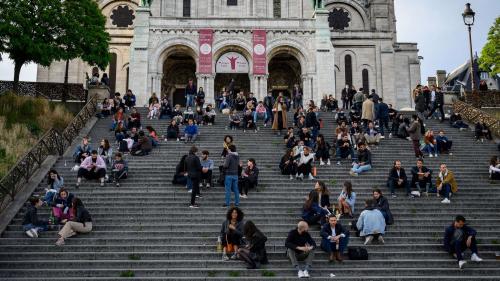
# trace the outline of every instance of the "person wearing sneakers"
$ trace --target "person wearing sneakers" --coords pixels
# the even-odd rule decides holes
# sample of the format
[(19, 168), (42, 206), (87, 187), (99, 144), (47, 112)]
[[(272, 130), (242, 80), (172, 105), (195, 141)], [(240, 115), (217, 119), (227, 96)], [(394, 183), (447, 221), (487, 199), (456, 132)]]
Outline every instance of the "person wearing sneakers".
[(384, 242), (383, 236), (385, 232), (386, 223), (383, 215), (380, 210), (378, 210), (376, 206), (376, 202), (372, 199), (367, 199), (365, 202), (365, 209), (361, 213), (356, 224), (356, 226), (360, 233), (360, 237), (366, 238), (364, 244), (366, 245), (374, 240), (378, 240), (382, 245)]
[(341, 165), (341, 160), (343, 159), (347, 159), (349, 155), (350, 157), (351, 155), (351, 160), (354, 161), (355, 160), (355, 156), (353, 147), (352, 146), (350, 138), (349, 140), (349, 135), (345, 133), (342, 133), (340, 139), (337, 140), (336, 153), (336, 158), (337, 162), (336, 165)]
[(199, 208), (199, 205), (195, 203), (196, 198), (201, 198), (200, 190), (199, 185), (201, 175), (202, 167), (199, 157), (195, 154), (198, 152), (198, 148), (195, 146), (191, 146), (189, 153), (185, 160), (185, 163), (188, 179), (191, 183), (192, 189), (191, 193), (191, 197), (190, 208)]
[(437, 178), (436, 183), (438, 193), (437, 196), (442, 196), (445, 198), (440, 202), (447, 204), (447, 203), (451, 203), (450, 198), (452, 194), (457, 192), (458, 188), (454, 175), (452, 171), (448, 170), (446, 164), (442, 163), (440, 166), (440, 171)]
[(409, 182), (406, 174), (404, 168), (402, 168), (401, 162), (400, 160), (396, 160), (393, 164), (393, 168), (390, 170), (387, 185), (391, 193), (391, 198), (396, 198), (395, 189), (397, 187), (404, 187), (409, 198), (413, 198), (413, 195), (411, 195), (411, 190)]
[(424, 141), (425, 145), (423, 149), (423, 152), (425, 152), (429, 154), (429, 158), (435, 157), (438, 157), (438, 153), (437, 142), (434, 136), (434, 134), (433, 130), (429, 130), (425, 133), (424, 137)]
[[(298, 271), (298, 278), (310, 278), (309, 272), (312, 266), (316, 246), (315, 242), (308, 232), (309, 228), (308, 224), (304, 221), (300, 221), (295, 229), (291, 230), (288, 234), (285, 244), (287, 255), (291, 262), (293, 267)], [(304, 270), (300, 269), (298, 261), (305, 261), (305, 265)]]
[[(243, 243), (243, 233), (244, 221), (243, 223), (244, 213), (237, 207), (232, 207), (227, 211), (226, 218), (222, 225), (220, 233), (223, 249), (223, 253), (222, 258), (225, 262), (230, 259), (236, 259), (238, 250)], [(232, 253), (231, 257), (227, 257), (229, 253)]]
[(323, 225), (320, 234), (322, 238), (321, 247), (325, 252), (329, 253), (329, 262), (333, 262), (335, 258), (338, 262), (342, 262), (343, 260), (342, 256), (346, 248), (349, 241), (349, 230), (345, 229), (337, 220), (338, 220), (336, 216), (332, 214), (328, 218), (328, 223)]
[(293, 175), (295, 175), (297, 171), (296, 161), (294, 161), (294, 153), (292, 149), (288, 149), (284, 155), (282, 157), (279, 166), (282, 175), (289, 175), (291, 181), (292, 179), (293, 181)]
[(126, 179), (128, 176), (128, 165), (127, 161), (124, 160), (123, 157), (122, 153), (118, 152), (115, 154), (115, 158), (112, 165), (112, 178), (111, 180), (115, 183), (116, 187), (119, 187), (120, 185), (119, 181), (122, 179)]
[(304, 177), (304, 175), (308, 176), (309, 180), (314, 180), (314, 178), (312, 174), (311, 173), (312, 167), (312, 163), (314, 160), (314, 153), (311, 153), (309, 147), (304, 147), (302, 152), (295, 156), (295, 160), (297, 161), (297, 171), (296, 178), (301, 181)]
[(210, 188), (212, 184), (212, 178), (214, 165), (214, 161), (211, 159), (209, 159), (209, 152), (205, 149), (202, 153), (201, 163), (202, 169), (200, 187), (204, 185), (205, 185), (206, 188)]
[(225, 178), (224, 182), (225, 190), (225, 203), (222, 207), (226, 208), (229, 206), (231, 197), (231, 192), (235, 193), (234, 194), (235, 200), (235, 207), (239, 206), (239, 190), (238, 186), (239, 162), (239, 156), (236, 150), (236, 146), (232, 144), (228, 146), (228, 153), (225, 159), (223, 166), (225, 173)]
[(82, 202), (79, 198), (74, 198), (72, 204), (74, 211), (75, 215), (73, 219), (67, 222), (66, 223), (59, 233), (59, 237), (55, 244), (58, 246), (63, 246), (65, 243), (65, 239), (66, 239), (79, 233), (89, 233), (92, 229), (92, 219), (90, 214), (84, 206)]
[(34, 197), (29, 200), (30, 204), (28, 205), (26, 213), (25, 213), (22, 225), (23, 227), (23, 231), (25, 231), (26, 235), (32, 238), (38, 238), (38, 233), (44, 231), (48, 231), (48, 222), (46, 221), (39, 220), (37, 213), (38, 208), (39, 208), (43, 205), (43, 201), (39, 198)]
[(97, 149), (91, 152), (91, 156), (86, 157), (84, 161), (82, 162), (78, 171), (76, 187), (77, 189), (80, 186), (82, 177), (86, 178), (88, 180), (95, 179), (99, 179), (101, 188), (102, 186), (103, 188), (106, 174), (106, 164), (102, 157), (98, 155)]
[(466, 262), (463, 258), (462, 254), (468, 247), (472, 253), (471, 257), (471, 261), (476, 262), (481, 262), (482, 260), (478, 255), (476, 240), (477, 231), (465, 224), (466, 220), (464, 216), (458, 215), (450, 226), (446, 227), (443, 240), (444, 248), (447, 252), (451, 254), (457, 259), (460, 270), (461, 268), (462, 270)]
[(324, 135), (320, 134), (319, 134), (316, 139), (316, 143), (315, 147), (316, 155), (315, 153), (316, 159), (320, 161), (320, 166), (324, 166), (326, 161), (327, 166), (331, 165), (330, 158), (330, 154), (329, 152), (331, 147), (329, 143), (325, 141)]
[(353, 166), (350, 172), (351, 177), (352, 176), (357, 176), (362, 173), (371, 170), (372, 166), (371, 157), (371, 152), (366, 148), (366, 144), (362, 142), (361, 142), (359, 143), (358, 144), (358, 148), (357, 153), (358, 151), (357, 161), (353, 162)]
[(256, 187), (258, 183), (259, 169), (257, 168), (255, 159), (251, 158), (247, 160), (247, 167), (242, 171), (241, 176), (240, 197), (243, 198), (247, 198), (248, 196), (248, 190)]

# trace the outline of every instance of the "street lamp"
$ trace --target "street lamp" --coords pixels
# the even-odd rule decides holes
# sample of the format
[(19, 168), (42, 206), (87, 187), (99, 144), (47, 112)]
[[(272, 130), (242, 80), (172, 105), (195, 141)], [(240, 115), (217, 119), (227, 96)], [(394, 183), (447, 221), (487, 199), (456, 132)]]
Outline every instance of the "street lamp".
[(471, 87), (473, 92), (476, 88), (475, 85), (474, 72), (474, 68), (473, 66), (474, 62), (472, 46), (472, 43), (471, 28), (474, 23), (475, 19), (475, 12), (470, 8), (471, 4), (467, 3), (464, 11), (462, 15), (465, 25), (468, 27), (469, 37), (470, 61), (470, 65)]

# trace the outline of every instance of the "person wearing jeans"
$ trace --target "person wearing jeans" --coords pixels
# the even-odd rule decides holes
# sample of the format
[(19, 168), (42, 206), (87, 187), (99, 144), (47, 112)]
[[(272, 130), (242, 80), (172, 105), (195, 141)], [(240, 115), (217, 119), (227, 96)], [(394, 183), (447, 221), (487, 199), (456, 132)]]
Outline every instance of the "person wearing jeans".
[[(309, 272), (312, 266), (312, 262), (314, 259), (314, 251), (316, 247), (316, 243), (315, 242), (310, 235), (308, 231), (309, 227), (306, 221), (300, 221), (297, 227), (289, 232), (285, 244), (286, 249), (287, 247), (287, 255), (291, 262), (293, 267), (298, 271), (298, 278), (306, 278), (310, 277)], [(305, 265), (304, 270), (301, 270), (299, 266), (299, 261), (304, 261)]]
[(353, 166), (350, 172), (351, 176), (357, 176), (362, 173), (371, 170), (372, 167), (371, 162), (371, 153), (370, 151), (366, 149), (366, 144), (361, 142), (358, 145), (358, 152), (357, 161), (353, 162)]
[(75, 235), (78, 233), (87, 233), (91, 232), (92, 228), (92, 219), (90, 214), (83, 204), (80, 198), (74, 198), (72, 204), (75, 211), (75, 217), (73, 220), (66, 222), (66, 223), (59, 233), (59, 237), (55, 244), (58, 246), (63, 246), (65, 243), (65, 239), (66, 239)]
[(440, 202), (443, 203), (451, 203), (450, 198), (452, 194), (457, 192), (458, 188), (454, 175), (452, 171), (448, 170), (446, 164), (444, 164), (444, 163), (440, 165), (440, 171), (437, 178), (436, 183), (438, 193), (438, 197), (443, 195), (444, 199)]
[(406, 191), (408, 197), (413, 198), (411, 194), (411, 188), (407, 178), (404, 168), (401, 167), (401, 161), (397, 159), (394, 163), (393, 167), (390, 172), (387, 184), (391, 193), (391, 195), (394, 199), (396, 197), (395, 190), (396, 187), (404, 187)]
[(30, 198), (30, 203), (24, 216), (23, 223), (22, 222), (23, 230), (28, 236), (32, 238), (38, 238), (38, 232), (47, 231), (48, 229), (48, 223), (45, 221), (39, 220), (37, 213), (38, 208), (39, 208), (43, 205), (43, 201), (39, 198)]
[(236, 151), (236, 146), (232, 144), (228, 146), (228, 154), (225, 159), (223, 166), (223, 170), (224, 168), (226, 173), (224, 182), (225, 188), (225, 203), (223, 207), (227, 208), (230, 204), (231, 192), (233, 192), (235, 197), (235, 201), (234, 202), (235, 206), (239, 206), (239, 197), (238, 178), (239, 166), (240, 166), (238, 153)]
[(445, 229), (444, 237), (443, 242), (445, 250), (449, 253), (454, 255), (458, 262), (459, 267), (461, 270), (466, 263), (463, 259), (462, 253), (468, 248), (472, 251), (471, 261), (477, 262), (481, 262), (482, 260), (478, 255), (477, 243), (475, 237), (477, 233), (474, 229), (465, 224), (466, 218), (458, 214), (455, 219), (453, 223)]
[(419, 192), (424, 193), (422, 194), (428, 195), (428, 193), (432, 187), (432, 171), (423, 165), (423, 161), (422, 159), (418, 159), (415, 167), (413, 167), (411, 171), (412, 175), (411, 187), (413, 188), (415, 186), (418, 188)]

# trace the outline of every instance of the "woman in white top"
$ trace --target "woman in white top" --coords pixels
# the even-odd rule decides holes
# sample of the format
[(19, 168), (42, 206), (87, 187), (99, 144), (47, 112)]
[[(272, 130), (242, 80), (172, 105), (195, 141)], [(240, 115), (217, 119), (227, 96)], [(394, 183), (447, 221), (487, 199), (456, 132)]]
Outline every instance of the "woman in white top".
[(343, 185), (343, 189), (338, 198), (338, 207), (340, 211), (341, 215), (348, 215), (351, 219), (353, 216), (354, 210), (355, 208), (356, 194), (352, 189), (352, 183), (349, 181), (345, 181)]
[(490, 161), (489, 172), (491, 181), (492, 180), (500, 180), (500, 164), (497, 156), (493, 156)]

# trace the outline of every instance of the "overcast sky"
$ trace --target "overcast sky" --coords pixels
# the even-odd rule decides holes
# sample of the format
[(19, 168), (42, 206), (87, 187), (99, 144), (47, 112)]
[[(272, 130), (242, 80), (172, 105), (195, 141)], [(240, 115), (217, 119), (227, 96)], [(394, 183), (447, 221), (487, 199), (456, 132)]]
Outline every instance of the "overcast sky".
[[(435, 75), (436, 70), (445, 69), (448, 73), (466, 61), (469, 57), (468, 48), (468, 35), (461, 15), (464, 9), (466, 1), (458, 0), (395, 0), (398, 37), (399, 42), (418, 42), (420, 53), (424, 58), (422, 62), (422, 82), (426, 83), (427, 77)], [(500, 16), (500, 0), (470, 0), (472, 8), (476, 13), (476, 20), (473, 29), (473, 50), (479, 54), (486, 41), (488, 31), (496, 17)], [(13, 80), (13, 66), (4, 53), (3, 60), (0, 64), (0, 80)], [(36, 65), (31, 64), (23, 66), (21, 73), (21, 80), (30, 81), (36, 81)]]

